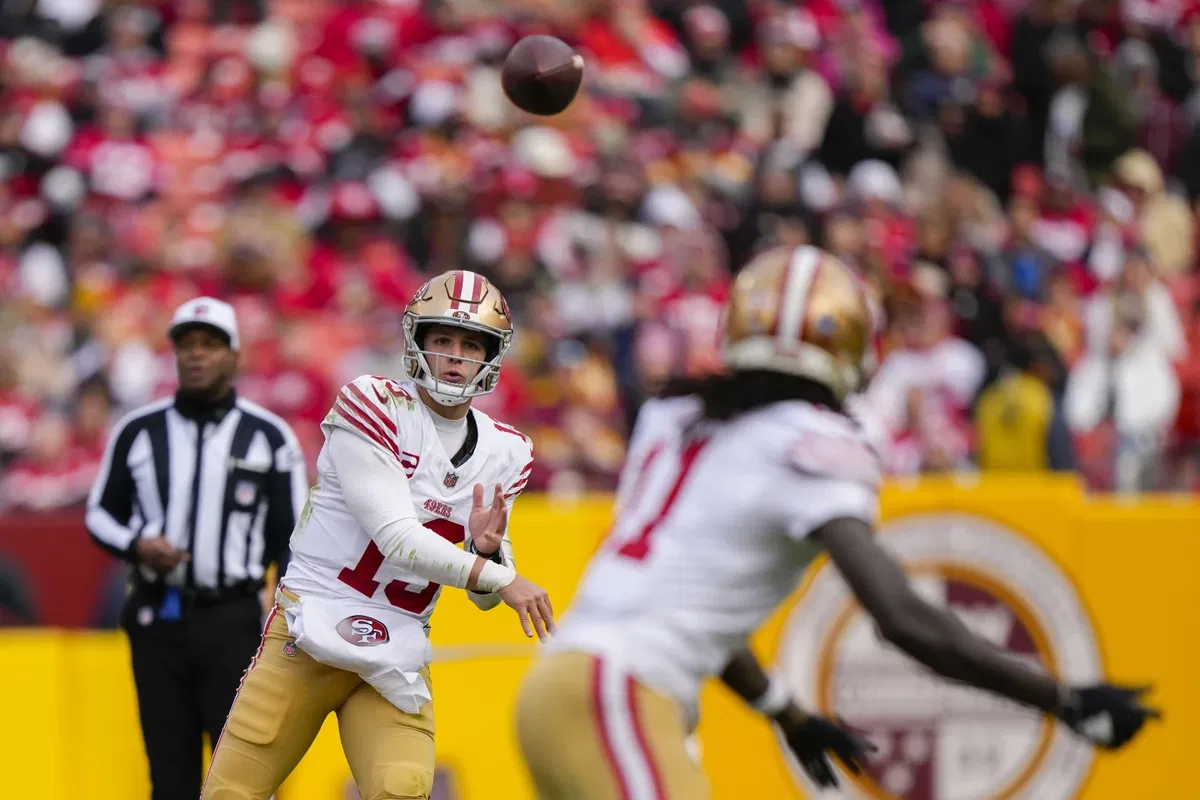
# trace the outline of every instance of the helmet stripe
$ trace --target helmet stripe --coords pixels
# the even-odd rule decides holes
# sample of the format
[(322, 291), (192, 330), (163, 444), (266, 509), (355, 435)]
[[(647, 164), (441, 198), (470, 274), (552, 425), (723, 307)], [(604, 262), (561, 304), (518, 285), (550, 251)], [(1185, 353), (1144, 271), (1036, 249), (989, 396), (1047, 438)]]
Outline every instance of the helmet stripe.
[(460, 310), (459, 304), (459, 300), (463, 295), (463, 289), (465, 273), (460, 270), (453, 272), (454, 278), (451, 291), (451, 298), (450, 310)]
[(791, 344), (799, 341), (808, 305), (809, 294), (820, 263), (820, 253), (816, 248), (807, 246), (796, 248), (786, 270), (786, 277), (782, 288), (777, 326), (777, 337), (780, 343)]
[(469, 312), (473, 310), (471, 303), (475, 290), (475, 286), (479, 282), (476, 273), (468, 271), (463, 271), (458, 274), (462, 275), (462, 281), (461, 292), (457, 295), (461, 300), (460, 305), (460, 309)]
[(486, 290), (485, 283), (481, 276), (473, 272), (464, 270), (454, 271), (454, 279), (450, 293), (451, 299), (450, 310), (478, 313), (478, 306), (482, 301)]

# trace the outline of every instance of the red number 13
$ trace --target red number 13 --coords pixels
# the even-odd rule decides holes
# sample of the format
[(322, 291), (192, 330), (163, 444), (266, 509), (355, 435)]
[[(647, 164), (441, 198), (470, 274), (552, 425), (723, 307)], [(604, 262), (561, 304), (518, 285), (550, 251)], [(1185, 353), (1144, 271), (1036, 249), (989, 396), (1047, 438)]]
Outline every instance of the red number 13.
[[(381, 584), (373, 578), (385, 560), (383, 554), (372, 540), (354, 568), (343, 568), (339, 574), (339, 580), (367, 597), (373, 597)], [(407, 582), (392, 579), (384, 588), (385, 596), (392, 605), (413, 614), (421, 614), (426, 610), (441, 584), (431, 582), (418, 592)], [(446, 519), (435, 519), (425, 524), (426, 527), (456, 545), (464, 541), (466, 532), (463, 526)]]

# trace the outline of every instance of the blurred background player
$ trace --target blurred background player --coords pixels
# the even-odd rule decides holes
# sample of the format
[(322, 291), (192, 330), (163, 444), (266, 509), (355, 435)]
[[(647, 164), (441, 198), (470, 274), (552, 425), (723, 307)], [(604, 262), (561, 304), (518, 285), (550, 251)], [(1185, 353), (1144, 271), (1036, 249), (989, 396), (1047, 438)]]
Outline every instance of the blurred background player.
[(282, 582), (258, 654), (246, 676), (216, 752), (202, 795), (207, 800), (267, 800), (300, 761), (329, 713), (337, 713), (343, 748), (362, 798), (428, 798), (434, 779), (433, 711), (429, 673), (428, 623), (443, 585), (469, 590), (476, 605), (486, 610), (504, 602), (517, 610), (526, 635), (543, 637), (554, 627), (547, 593), (516, 574), (507, 529), (508, 510), (525, 485), (532, 466), (532, 449), (526, 436), (470, 407), (473, 399), (494, 389), (513, 331), (508, 306), (494, 285), (473, 272), (451, 271), (421, 286), (403, 316), (407, 377), (400, 381), (364, 375), (343, 387), (322, 426), (326, 439), (318, 460), (318, 477), (292, 539), (294, 557)]
[[(708, 795), (704, 774), (685, 751), (685, 736), (697, 721), (699, 689), (706, 678), (718, 674), (740, 696), (773, 716), (790, 704), (786, 689), (770, 682), (746, 646), (746, 639), (795, 588), (810, 562), (825, 550), (887, 641), (946, 678), (967, 683), (1055, 716), (1098, 746), (1116, 748), (1128, 742), (1155, 712), (1139, 704), (1140, 691), (1113, 686), (1065, 687), (972, 634), (956, 617), (923, 601), (912, 589), (903, 570), (873, 537), (881, 465), (859, 424), (842, 410), (847, 396), (864, 388), (872, 370), (873, 314), (856, 275), (830, 254), (808, 246), (770, 250), (753, 260), (738, 276), (728, 304), (723, 352), (726, 374), (676, 385), (642, 409), (618, 492), (614, 530), (592, 561), (560, 631), (522, 683), (517, 716), (520, 745), (542, 799), (590, 798), (700, 798)], [(827, 722), (809, 737), (806, 745), (845, 750), (847, 733)]]

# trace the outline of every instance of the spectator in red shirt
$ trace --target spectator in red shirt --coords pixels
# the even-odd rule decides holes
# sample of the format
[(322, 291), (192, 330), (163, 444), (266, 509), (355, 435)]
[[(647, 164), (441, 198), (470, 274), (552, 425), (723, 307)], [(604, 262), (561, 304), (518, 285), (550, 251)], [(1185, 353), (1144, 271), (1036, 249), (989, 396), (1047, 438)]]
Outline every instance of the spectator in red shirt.
[(14, 459), (30, 445), (35, 421), (38, 414), (38, 406), (34, 398), (28, 396), (20, 390), (17, 363), (12, 353), (4, 349), (0, 349), (0, 467)]
[(35, 425), (29, 450), (5, 471), (0, 490), (0, 506), (12, 510), (45, 511), (74, 505), (82, 502), (87, 496), (89, 485), (81, 480), (80, 459), (71, 446), (71, 430), (68, 420), (56, 413), (46, 413), (41, 416)]

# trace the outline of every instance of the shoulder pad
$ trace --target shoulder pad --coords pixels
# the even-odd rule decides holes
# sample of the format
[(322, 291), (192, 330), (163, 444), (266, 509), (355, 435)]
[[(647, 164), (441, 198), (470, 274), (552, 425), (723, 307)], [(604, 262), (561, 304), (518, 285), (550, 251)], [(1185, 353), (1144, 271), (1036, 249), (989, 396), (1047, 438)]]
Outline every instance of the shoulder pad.
[(397, 405), (404, 407), (410, 411), (414, 410), (416, 399), (413, 394), (403, 384), (392, 379), (378, 376), (364, 376), (356, 379), (355, 384), (364, 381), (370, 385), (375, 396), (381, 403)]
[(532, 450), (532, 440), (518, 429), (512, 426), (490, 419), (489, 420), (496, 430), (519, 438)]
[(788, 467), (815, 477), (849, 481), (875, 487), (882, 482), (882, 472), (879, 457), (866, 442), (856, 437), (815, 430), (804, 430), (790, 434), (785, 448), (784, 459)]
[(512, 501), (523, 491), (529, 480), (534, 463), (533, 443), (531, 439), (516, 428), (486, 417), (483, 424), (490, 424), (500, 433), (505, 435), (502, 439), (510, 440), (511, 468), (511, 475), (504, 483), (504, 496), (506, 500)]
[(861, 427), (855, 420), (833, 412), (804, 404), (782, 409), (777, 434), (783, 443), (783, 461), (789, 468), (815, 477), (849, 481), (870, 486), (878, 486), (882, 480), (882, 468), (878, 453), (873, 449)]
[(366, 438), (392, 454), (403, 463), (410, 454), (403, 451), (401, 445), (403, 438), (398, 423), (401, 411), (414, 411), (415, 401), (412, 396), (402, 385), (389, 379), (370, 376), (362, 376), (341, 387), (326, 422), (334, 423)]

